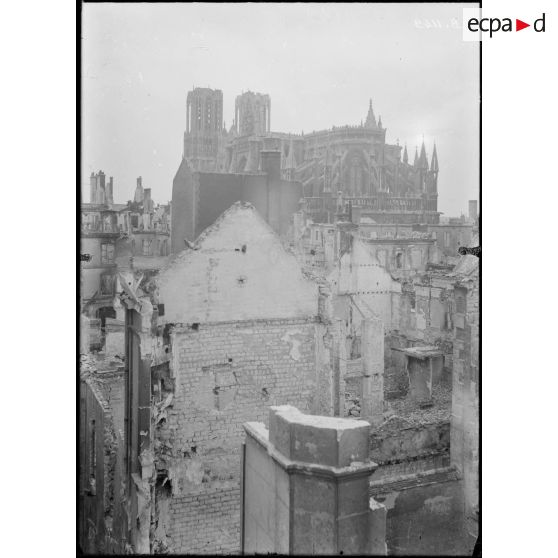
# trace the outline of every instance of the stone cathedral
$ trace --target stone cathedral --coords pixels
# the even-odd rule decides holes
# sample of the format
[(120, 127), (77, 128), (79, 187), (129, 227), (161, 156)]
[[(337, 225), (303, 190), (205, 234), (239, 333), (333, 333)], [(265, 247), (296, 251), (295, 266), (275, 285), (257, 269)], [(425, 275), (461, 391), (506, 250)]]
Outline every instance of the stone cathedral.
[(435, 145), (429, 164), (423, 142), (419, 154), (417, 149), (411, 164), (406, 147), (386, 143), (386, 130), (380, 117), (376, 119), (371, 100), (365, 121), (359, 125), (348, 125), (306, 134), (297, 134), (271, 131), (271, 101), (269, 95), (247, 91), (236, 97), (234, 122), (228, 131), (223, 120), (223, 94), (221, 90), (195, 87), (187, 96), (186, 126), (183, 155), (193, 170), (203, 172), (258, 174), (261, 169), (261, 150), (280, 151), (282, 179), (301, 182), (303, 194), (302, 206), (315, 222), (332, 222), (335, 214), (341, 212), (344, 207), (358, 208), (377, 223), (439, 224), (439, 213), (437, 209), (437, 181), (439, 169)]

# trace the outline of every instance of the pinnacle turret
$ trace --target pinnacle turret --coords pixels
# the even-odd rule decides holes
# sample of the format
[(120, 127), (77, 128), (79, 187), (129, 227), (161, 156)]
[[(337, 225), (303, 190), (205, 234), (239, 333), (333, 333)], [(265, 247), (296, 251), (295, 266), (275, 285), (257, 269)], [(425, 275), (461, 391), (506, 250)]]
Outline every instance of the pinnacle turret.
[(425, 147), (424, 143), (424, 139), (422, 142), (420, 154), (418, 162), (418, 166), (419, 168), (428, 170), (428, 164)]
[(365, 123), (365, 127), (370, 128), (377, 128), (377, 125), (373, 110), (372, 103), (372, 99), (370, 99), (369, 108), (367, 116)]
[(434, 172), (438, 172), (439, 168), (437, 156), (436, 144), (434, 144), (433, 152), (432, 156), (430, 169)]

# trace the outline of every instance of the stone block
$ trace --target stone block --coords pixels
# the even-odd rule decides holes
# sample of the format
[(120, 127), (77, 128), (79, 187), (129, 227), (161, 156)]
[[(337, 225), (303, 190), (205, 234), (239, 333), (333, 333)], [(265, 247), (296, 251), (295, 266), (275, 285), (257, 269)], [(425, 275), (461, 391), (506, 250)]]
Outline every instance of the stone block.
[(290, 405), (271, 407), (269, 415), (269, 440), (273, 445), (281, 454), (290, 459), (291, 457), (291, 422), (288, 416), (283, 415), (280, 411), (283, 410), (294, 409)]
[(369, 534), (369, 514), (367, 509), (360, 514), (338, 519), (338, 532), (337, 549), (339, 554), (348, 555), (356, 555), (363, 554), (363, 542), (368, 540)]
[(302, 414), (296, 408), (288, 406), (270, 408), (270, 442), (286, 457), (293, 460), (336, 467), (342, 467), (347, 466), (354, 462), (365, 461), (368, 457), (368, 438), (370, 427), (369, 423), (350, 419), (309, 415)]
[(295, 510), (294, 516), (293, 535), (293, 554), (315, 555), (318, 554), (331, 554), (334, 547), (335, 527), (335, 519), (333, 515), (321, 512), (315, 512), (313, 513), (300, 510)]
[(372, 468), (368, 459), (370, 426), (366, 421), (308, 415), (291, 406), (271, 407), (269, 421), (269, 436), (262, 423), (245, 423), (247, 435), (245, 467), (245, 499), (244, 512), (245, 535), (243, 552), (272, 552), (313, 555), (320, 554), (364, 554), (370, 545), (369, 492), (369, 475)]
[(361, 477), (359, 478), (352, 478), (340, 481), (338, 488), (338, 511), (339, 517), (341, 517), (361, 512), (367, 507), (368, 501), (368, 477)]
[(335, 429), (325, 427), (321, 428), (308, 424), (295, 424), (292, 425), (291, 431), (294, 441), (291, 457), (293, 460), (311, 463), (320, 463), (325, 465), (336, 466), (338, 460), (337, 451), (338, 447), (336, 438), (337, 432)]
[(335, 504), (336, 488), (335, 483), (330, 480), (314, 476), (304, 475), (294, 475), (292, 479), (294, 493), (293, 504), (295, 511), (305, 511), (311, 513), (316, 513), (321, 512), (334, 515), (335, 511)]

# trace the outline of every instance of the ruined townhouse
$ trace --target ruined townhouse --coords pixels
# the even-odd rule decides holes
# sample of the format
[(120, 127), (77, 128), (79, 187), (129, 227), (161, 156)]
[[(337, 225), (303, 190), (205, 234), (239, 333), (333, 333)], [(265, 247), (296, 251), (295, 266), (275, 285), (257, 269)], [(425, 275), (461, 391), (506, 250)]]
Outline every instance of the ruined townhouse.
[(81, 285), (82, 311), (88, 315), (97, 318), (102, 318), (108, 313), (114, 291), (114, 285), (116, 277), (116, 264), (115, 260), (116, 242), (119, 236), (119, 231), (117, 223), (117, 212), (113, 207), (113, 177), (106, 181), (105, 173), (101, 171), (97, 174), (92, 173), (90, 179), (90, 203), (81, 203), (81, 244), (80, 251), (84, 256), (81, 263)]
[(134, 198), (126, 203), (115, 203), (113, 199), (113, 176), (107, 181), (103, 170), (90, 175), (90, 203), (83, 203), (81, 207), (81, 251), (83, 255), (80, 272), (81, 284), (81, 335), (82, 355), (92, 350), (101, 352), (101, 357), (118, 355), (124, 358), (124, 311), (116, 295), (122, 290), (116, 276), (121, 272), (153, 276), (167, 261), (170, 254), (170, 204), (155, 204), (151, 197), (151, 189), (142, 187), (142, 177), (138, 177)]
[(131, 525), (130, 544), (141, 553), (167, 548), (170, 552), (221, 553), (240, 551), (240, 454), (244, 422), (254, 420), (267, 423), (269, 406), (288, 404), (312, 414), (338, 414), (342, 395), (337, 387), (342, 353), (340, 324), (331, 321), (327, 291), (320, 293), (320, 285), (304, 275), (295, 257), (286, 251), (277, 235), (252, 206), (238, 201), (193, 243), (174, 258), (154, 280), (135, 292), (130, 284), (123, 292), (127, 324), (127, 426), (128, 502), (131, 516), (140, 519)]
[(137, 180), (134, 198), (121, 206), (118, 216), (118, 222), (122, 237), (118, 243), (116, 260), (120, 269), (132, 268), (141, 271), (155, 270), (159, 269), (166, 263), (166, 259), (170, 252), (170, 204), (156, 204), (151, 195), (151, 188), (144, 188), (141, 175)]
[[(358, 237), (353, 237), (351, 250), (344, 254), (328, 278), (332, 286), (332, 302), (336, 316), (344, 319), (347, 335), (345, 392), (346, 398), (345, 415), (360, 416), (364, 409), (366, 392), (363, 382), (365, 352), (372, 343), (362, 325), (368, 311), (380, 316), (385, 327), (384, 336), (383, 386), (384, 406), (383, 422), (371, 430), (370, 456), (380, 467), (371, 475), (371, 494), (388, 508), (386, 534), (387, 547), (392, 553), (459, 554), (469, 552), (478, 530), (478, 414), (478, 257), (464, 255), (453, 271), (421, 273), (408, 283), (395, 280)], [(441, 509), (431, 505), (431, 501), (443, 502)]]

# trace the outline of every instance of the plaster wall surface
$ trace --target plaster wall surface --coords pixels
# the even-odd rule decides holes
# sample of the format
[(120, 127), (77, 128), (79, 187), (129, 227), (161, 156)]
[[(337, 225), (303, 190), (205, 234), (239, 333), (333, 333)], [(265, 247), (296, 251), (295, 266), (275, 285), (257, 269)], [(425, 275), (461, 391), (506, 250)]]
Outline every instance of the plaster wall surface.
[(371, 252), (364, 242), (357, 238), (353, 238), (352, 249), (341, 257), (337, 266), (328, 276), (328, 280), (332, 285), (332, 291), (340, 298), (351, 294), (355, 300), (371, 311), (382, 320), (387, 331), (392, 328), (392, 293), (397, 293), (401, 291), (401, 284), (394, 280), (389, 273), (383, 268), (378, 260)]
[(251, 205), (235, 204), (201, 235), (197, 242), (197, 249), (183, 251), (165, 268), (161, 270), (158, 281), (160, 302), (165, 304), (165, 321), (169, 323), (193, 323), (235, 320), (305, 317), (317, 315), (317, 285), (304, 277), (295, 256), (284, 250), (277, 235)]
[(124, 321), (111, 318), (106, 318), (105, 323), (105, 354), (108, 356), (115, 356), (117, 355), (124, 359), (125, 351), (125, 328)]
[(102, 260), (102, 250), (101, 248), (102, 244), (111, 244), (115, 247), (115, 242), (113, 237), (82, 237), (80, 240), (80, 250), (82, 254), (90, 254), (91, 258), (88, 262), (83, 261), (81, 265), (83, 269), (88, 269), (102, 267), (106, 267), (106, 264)]

